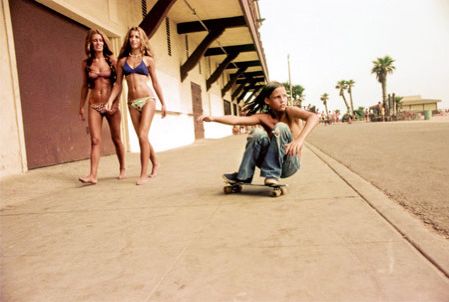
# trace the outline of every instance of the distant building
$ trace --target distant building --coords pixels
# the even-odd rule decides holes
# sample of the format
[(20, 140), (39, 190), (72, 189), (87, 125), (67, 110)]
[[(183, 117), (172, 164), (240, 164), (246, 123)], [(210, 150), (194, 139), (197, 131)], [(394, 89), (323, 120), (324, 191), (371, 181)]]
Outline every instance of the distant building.
[(421, 95), (418, 95), (414, 96), (409, 96), (403, 97), (400, 103), (400, 111), (407, 111), (422, 112), (426, 110), (430, 110), (434, 111), (438, 110), (437, 103), (442, 101), (441, 100), (433, 99), (425, 99), (420, 96)]

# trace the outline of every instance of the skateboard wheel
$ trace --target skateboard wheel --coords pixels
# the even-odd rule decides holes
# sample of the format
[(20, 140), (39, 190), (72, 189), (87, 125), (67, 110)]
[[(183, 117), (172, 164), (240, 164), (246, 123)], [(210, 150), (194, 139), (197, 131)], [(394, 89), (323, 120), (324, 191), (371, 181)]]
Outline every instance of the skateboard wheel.
[(282, 195), (286, 195), (288, 193), (288, 189), (285, 187), (283, 187), (279, 190), (281, 190)]
[(241, 185), (237, 185), (232, 187), (232, 191), (235, 193), (240, 193), (242, 191), (242, 187)]
[(277, 197), (281, 196), (282, 193), (280, 189), (276, 189), (272, 191), (272, 197)]
[(229, 194), (233, 192), (233, 190), (232, 186), (225, 186), (223, 189), (225, 194)]

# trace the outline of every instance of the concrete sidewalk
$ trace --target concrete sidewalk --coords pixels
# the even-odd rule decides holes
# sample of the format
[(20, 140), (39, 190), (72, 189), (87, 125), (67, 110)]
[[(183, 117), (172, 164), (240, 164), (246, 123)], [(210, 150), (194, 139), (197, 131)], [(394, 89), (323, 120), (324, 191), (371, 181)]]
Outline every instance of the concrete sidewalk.
[(1, 234), (0, 301), (257, 301), (449, 301), (449, 241), (440, 238), (374, 188), (312, 146), (304, 150), (301, 171), (285, 181), (289, 186), (289, 195), (271, 199), (267, 190), (249, 188), (238, 194), (224, 195), (221, 173), (237, 169), (245, 142), (245, 136), (236, 136), (218, 140), (204, 140), (187, 147), (160, 153), (160, 175), (145, 186), (134, 186), (139, 169), (138, 154), (127, 154), (128, 178), (122, 181), (114, 180), (119, 168), (114, 156), (101, 158), (98, 185), (81, 187), (76, 178), (88, 171), (88, 162), (84, 161), (40, 169), (1, 182)]

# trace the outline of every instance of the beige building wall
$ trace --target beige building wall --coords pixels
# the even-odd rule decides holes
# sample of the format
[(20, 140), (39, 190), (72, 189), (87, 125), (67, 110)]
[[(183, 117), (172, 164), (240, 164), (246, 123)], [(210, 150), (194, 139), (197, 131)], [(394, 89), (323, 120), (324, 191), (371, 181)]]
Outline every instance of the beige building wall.
[(88, 27), (96, 27), (101, 29), (107, 33), (110, 37), (121, 37), (125, 34), (129, 24), (132, 22), (133, 16), (131, 12), (140, 11), (140, 1), (134, 0), (127, 1), (117, 0), (40, 0), (36, 1), (78, 22)]
[[(20, 174), (27, 171), (26, 155), (18, 78), (13, 35), (9, 5), (9, 0), (1, 0), (1, 14), (0, 25), (1, 49), (0, 58), (1, 62), (0, 73), (2, 80), (0, 84), (0, 100), (2, 109), (0, 115), (2, 122), (0, 133), (1, 146), (0, 151), (0, 178), (10, 175)], [(115, 52), (118, 52), (121, 40), (128, 27), (129, 20), (133, 18), (131, 11), (136, 11), (135, 6), (140, 5), (140, 1), (105, 0), (98, 1), (82, 0), (67, 0), (61, 1), (43, 0), (38, 2), (86, 26), (100, 28), (111, 37)], [(127, 124), (123, 124), (123, 133)]]
[(430, 103), (428, 104), (419, 104), (404, 106), (402, 110), (412, 111), (421, 112), (419, 111), (432, 110), (437, 110), (437, 106), (436, 103)]
[[(170, 21), (172, 55), (168, 55), (166, 28), (166, 23), (162, 22), (159, 28), (150, 41), (152, 47), (155, 54), (158, 79), (162, 87), (167, 109), (169, 113), (166, 118), (162, 119), (159, 111), (155, 115), (150, 132), (150, 140), (156, 152), (194, 143), (194, 124), (192, 108), (191, 81), (201, 86), (202, 96), (202, 105), (204, 114), (220, 115), (224, 113), (221, 91), (223, 86), (224, 76), (217, 80), (207, 92), (206, 89), (206, 80), (225, 57), (220, 57), (201, 58), (201, 71), (198, 65), (190, 71), (187, 77), (182, 83), (180, 77), (180, 67), (187, 59), (185, 40), (185, 35), (177, 35), (176, 24)], [(0, 169), (0, 176), (16, 174), (27, 171), (20, 103), (19, 91), (15, 61), (14, 50), (8, 0), (2, 0), (1, 37), (2, 41), (1, 64), (0, 70), (2, 78), (1, 95), (2, 108), (1, 113), (3, 127), (0, 131), (0, 138), (2, 142)], [(95, 27), (104, 31), (111, 39), (115, 53), (117, 56), (128, 28), (138, 25), (142, 20), (141, 7), (141, 1), (135, 0), (128, 1), (118, 0), (38, 0), (38, 2), (75, 21), (88, 27)], [(139, 152), (138, 141), (129, 116), (126, 104), (126, 85), (125, 83), (121, 101), (122, 117), (122, 132), (128, 151)], [(205, 123), (205, 138), (215, 138), (231, 135), (232, 131), (230, 126), (213, 123)], [(189, 35), (189, 55), (193, 52), (201, 40), (195, 41)], [(231, 100), (229, 91), (224, 98)], [(160, 105), (158, 101), (156, 110), (160, 110)]]
[[(208, 58), (202, 58), (200, 62), (201, 68), (197, 65), (188, 73), (188, 77), (182, 82), (180, 76), (180, 67), (187, 59), (185, 35), (178, 35), (176, 31), (176, 24), (172, 22), (169, 13), (171, 40), (171, 57), (168, 53), (166, 23), (162, 22), (159, 28), (150, 40), (155, 56), (158, 79), (162, 87), (167, 109), (169, 113), (163, 120), (158, 112), (153, 121), (150, 131), (150, 141), (156, 151), (162, 151), (190, 144), (195, 141), (194, 132), (194, 124), (192, 108), (191, 81), (201, 86), (202, 105), (204, 114), (223, 115), (223, 101), (221, 94), (220, 80), (213, 84), (210, 90), (206, 91), (206, 80), (215, 69), (215, 65), (220, 63), (219, 59), (211, 59), (211, 68), (209, 67)], [(224, 137), (233, 134), (230, 126), (212, 123), (205, 123), (205, 138), (212, 138)], [(130, 152), (139, 152), (138, 140), (133, 129), (129, 127)], [(201, 41), (192, 40), (189, 35), (189, 55), (193, 52)], [(157, 103), (157, 110), (161, 105)]]
[(9, 8), (9, 4), (7, 0), (1, 0), (0, 31), (0, 43), (1, 47), (0, 58), (0, 76), (1, 80), (0, 85), (0, 118), (2, 125), (0, 128), (0, 178), (10, 175), (19, 174), (27, 170), (23, 131), (23, 126), (17, 73), (14, 48), (14, 41), (12, 37), (12, 28)]

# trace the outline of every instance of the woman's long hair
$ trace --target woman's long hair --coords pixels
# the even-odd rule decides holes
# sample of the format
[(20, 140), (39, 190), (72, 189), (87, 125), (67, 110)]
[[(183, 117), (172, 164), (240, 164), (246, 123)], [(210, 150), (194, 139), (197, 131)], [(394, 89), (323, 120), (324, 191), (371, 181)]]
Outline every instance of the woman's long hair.
[(141, 43), (141, 45), (140, 50), (143, 56), (147, 56), (154, 57), (153, 53), (149, 44), (149, 40), (145, 32), (142, 28), (138, 27), (133, 27), (128, 30), (128, 31), (125, 37), (124, 42), (121, 48), (120, 53), (118, 57), (120, 59), (129, 56), (129, 55), (131, 51), (131, 47), (129, 39), (132, 31), (138, 31)]
[(115, 67), (112, 61), (113, 52), (111, 47), (111, 43), (107, 36), (99, 29), (90, 29), (87, 34), (85, 39), (85, 43), (84, 47), (86, 56), (87, 56), (86, 61), (86, 70), (88, 82), (88, 87), (93, 89), (94, 85), (94, 80), (91, 80), (88, 75), (90, 68), (95, 57), (95, 51), (92, 46), (92, 39), (95, 34), (97, 34), (101, 36), (103, 40), (103, 55), (105, 59), (111, 70), (111, 77), (110, 75), (111, 84), (114, 84), (116, 77), (116, 72)]
[(266, 84), (259, 93), (256, 98), (253, 99), (253, 100), (246, 103), (243, 109), (247, 116), (249, 116), (259, 112), (266, 113), (271, 111), (270, 107), (265, 103), (265, 99), (270, 97), (270, 96), (275, 89), (279, 87), (283, 87), (283, 84), (280, 83), (275, 81), (273, 81)]

